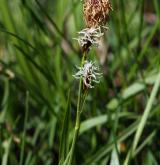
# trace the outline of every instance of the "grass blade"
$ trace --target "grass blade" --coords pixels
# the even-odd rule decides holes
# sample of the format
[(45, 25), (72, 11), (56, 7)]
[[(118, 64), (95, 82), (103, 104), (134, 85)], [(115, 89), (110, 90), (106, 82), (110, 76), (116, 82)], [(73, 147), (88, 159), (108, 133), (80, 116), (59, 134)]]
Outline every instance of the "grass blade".
[(29, 93), (27, 90), (26, 95), (25, 109), (25, 113), (24, 126), (22, 138), (21, 151), (20, 156), (20, 160), (19, 165), (23, 165), (24, 155), (25, 144), (26, 134), (27, 121), (28, 117), (29, 103)]
[[(111, 143), (104, 146), (98, 150), (95, 154), (88, 158), (86, 160), (84, 164), (85, 165), (89, 165), (93, 163), (93, 162), (95, 163), (99, 160), (104, 156), (108, 154), (108, 153), (112, 151), (112, 150), (115, 146), (115, 141), (111, 142)], [(117, 144), (125, 140), (126, 139), (135, 132), (138, 125), (138, 122), (137, 121), (135, 122), (125, 130), (124, 131), (121, 136), (120, 136), (115, 140), (117, 140)]]
[(69, 127), (70, 111), (70, 92), (69, 90), (67, 104), (64, 116), (64, 119), (62, 127), (62, 132), (61, 136), (60, 145), (59, 156), (60, 154), (59, 161), (60, 159), (59, 165), (62, 165), (67, 155), (67, 151), (69, 147), (68, 142)]
[(2, 165), (7, 165), (8, 163), (8, 159), (9, 155), (10, 147), (12, 141), (12, 137), (10, 138), (3, 143), (4, 150), (4, 154), (2, 160)]
[(132, 152), (133, 155), (135, 151), (141, 136), (146, 123), (153, 105), (154, 101), (160, 85), (160, 72), (159, 75), (158, 74), (157, 79), (155, 83), (151, 94), (146, 107), (142, 117), (141, 119), (137, 130), (135, 136), (133, 143), (133, 147)]

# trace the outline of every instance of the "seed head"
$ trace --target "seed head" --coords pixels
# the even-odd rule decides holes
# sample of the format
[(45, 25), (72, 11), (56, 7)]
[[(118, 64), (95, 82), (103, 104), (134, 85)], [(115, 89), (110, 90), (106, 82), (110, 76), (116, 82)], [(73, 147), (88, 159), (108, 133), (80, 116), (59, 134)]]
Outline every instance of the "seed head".
[(86, 21), (86, 25), (88, 28), (93, 27), (104, 26), (106, 23), (108, 19), (108, 15), (110, 10), (112, 10), (112, 8), (111, 4), (109, 0), (84, 0), (83, 8), (85, 23)]

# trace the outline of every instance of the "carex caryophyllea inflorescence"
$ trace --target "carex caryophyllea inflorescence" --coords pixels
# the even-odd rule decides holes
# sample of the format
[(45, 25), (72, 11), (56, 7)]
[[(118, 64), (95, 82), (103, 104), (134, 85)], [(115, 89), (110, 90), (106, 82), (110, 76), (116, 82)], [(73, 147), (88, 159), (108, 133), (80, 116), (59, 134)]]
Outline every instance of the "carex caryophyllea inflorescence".
[(93, 62), (89, 60), (89, 56), (86, 54), (88, 53), (91, 46), (94, 45), (98, 46), (99, 41), (102, 36), (104, 35), (103, 30), (104, 27), (108, 19), (108, 16), (109, 12), (112, 8), (110, 3), (109, 0), (83, 0), (83, 7), (84, 19), (86, 24), (86, 28), (79, 32), (79, 37), (76, 39), (82, 48), (82, 51), (83, 55), (81, 61), (81, 66), (76, 68), (78, 68), (78, 72), (73, 75), (76, 79), (79, 79), (78, 97), (77, 102), (77, 109), (76, 118), (75, 129), (69, 156), (69, 161), (68, 165), (72, 165), (73, 164), (74, 152), (79, 132), (80, 126), (81, 113), (82, 113), (84, 106), (84, 102), (85, 102), (89, 87), (90, 88), (94, 88), (94, 83), (98, 83), (100, 82), (100, 78), (102, 74), (99, 71), (99, 67), (95, 66), (95, 62)]
[[(104, 25), (107, 23), (110, 10), (112, 10), (112, 8), (111, 4), (109, 0), (83, 0), (83, 13), (86, 26), (86, 28), (85, 28), (79, 32), (78, 33), (79, 36), (76, 39), (81, 47), (82, 47), (82, 52), (85, 54), (89, 51), (92, 45), (97, 46), (99, 45), (100, 39), (104, 34), (104, 29), (109, 29)], [(79, 67), (79, 71), (74, 75), (75, 78), (79, 78), (81, 77), (83, 78), (83, 82), (86, 88), (93, 88), (92, 82), (99, 82), (98, 80), (100, 77), (96, 67), (94, 66), (94, 62), (85, 62), (82, 67)]]
[(92, 45), (98, 46), (98, 45), (100, 38), (105, 34), (101, 31), (104, 29), (108, 29), (105, 25), (108, 20), (109, 11), (113, 9), (109, 0), (84, 0), (83, 5), (83, 13), (86, 26), (87, 27), (78, 33), (79, 35), (77, 39), (79, 43), (82, 48), (83, 52), (86, 51), (88, 51)]
[(94, 27), (104, 26), (108, 20), (108, 16), (109, 12), (112, 8), (111, 4), (109, 0), (84, 0), (83, 9), (85, 22), (87, 27), (89, 28)]
[(93, 84), (92, 84), (93, 82), (98, 83), (100, 82), (99, 79), (101, 77), (102, 73), (99, 72), (99, 67), (95, 66), (94, 62), (90, 61), (85, 61), (84, 66), (82, 67), (76, 67), (80, 70), (74, 75), (73, 75), (76, 79), (80, 79), (82, 77), (84, 85), (86, 86), (84, 87), (90, 88), (94, 88)]

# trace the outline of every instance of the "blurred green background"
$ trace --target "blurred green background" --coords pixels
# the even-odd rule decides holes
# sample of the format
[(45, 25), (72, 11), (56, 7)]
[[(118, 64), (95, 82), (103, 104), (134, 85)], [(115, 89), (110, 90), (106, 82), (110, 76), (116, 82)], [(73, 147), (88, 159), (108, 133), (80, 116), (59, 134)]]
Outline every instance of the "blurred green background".
[[(72, 75), (76, 72), (76, 65), (80, 65), (81, 53), (77, 41), (72, 38), (77, 38), (77, 32), (85, 28), (83, 17), (82, 2), (79, 0), (0, 0), (0, 161), (2, 165), (54, 165), (61, 164), (67, 156), (72, 138), (73, 130), (75, 122), (78, 83)], [(82, 122), (79, 136), (75, 152), (74, 165), (104, 165), (108, 164), (117, 165), (125, 162), (135, 139), (135, 132), (142, 127), (142, 134), (137, 141), (138, 145), (134, 154), (129, 164), (142, 165), (158, 165), (160, 161), (160, 97), (158, 80), (158, 75), (160, 71), (160, 0), (111, 0), (113, 10), (110, 14), (110, 19), (108, 25), (109, 29), (102, 40), (99, 48), (93, 48), (89, 53), (89, 58), (99, 63), (103, 76), (100, 83), (90, 90), (88, 95), (82, 116)], [(153, 91), (153, 86), (158, 89)], [(147, 112), (146, 107), (150, 107)], [(152, 98), (149, 97), (153, 94)]]

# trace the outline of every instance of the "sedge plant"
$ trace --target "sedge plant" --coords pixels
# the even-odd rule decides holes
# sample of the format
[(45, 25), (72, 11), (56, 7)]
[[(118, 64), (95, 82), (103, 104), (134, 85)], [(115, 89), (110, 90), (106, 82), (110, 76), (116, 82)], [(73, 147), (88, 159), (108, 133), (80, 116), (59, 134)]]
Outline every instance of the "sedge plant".
[(78, 31), (79, 37), (75, 40), (77, 40), (82, 49), (82, 53), (81, 66), (77, 67), (78, 71), (74, 76), (77, 79), (79, 79), (78, 102), (77, 100), (77, 104), (76, 121), (75, 125), (74, 134), (71, 147), (69, 154), (70, 154), (69, 159), (69, 165), (73, 164), (74, 153), (75, 147), (79, 132), (80, 127), (81, 115), (83, 108), (86, 96), (89, 90), (89, 89), (94, 88), (94, 83), (98, 83), (100, 82), (100, 78), (102, 74), (99, 71), (99, 67), (95, 66), (95, 62), (91, 61), (89, 58), (89, 51), (91, 48), (91, 46), (98, 46), (99, 44), (100, 39), (104, 34), (104, 30), (109, 29), (104, 25), (107, 23), (108, 19), (108, 15), (110, 11), (112, 8), (111, 4), (109, 0), (102, 0), (104, 1), (98, 0), (84, 0), (83, 5), (83, 11), (86, 28), (79, 32)]

